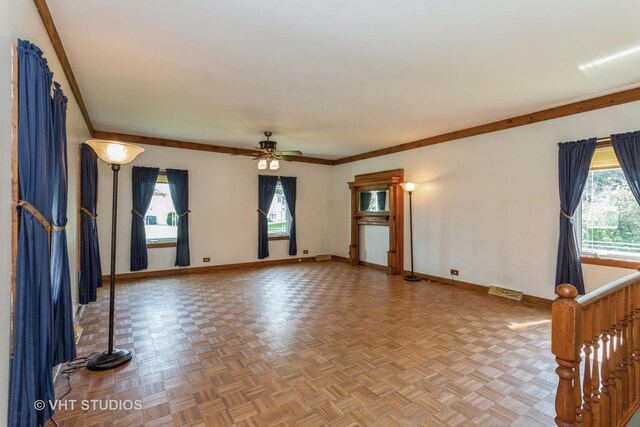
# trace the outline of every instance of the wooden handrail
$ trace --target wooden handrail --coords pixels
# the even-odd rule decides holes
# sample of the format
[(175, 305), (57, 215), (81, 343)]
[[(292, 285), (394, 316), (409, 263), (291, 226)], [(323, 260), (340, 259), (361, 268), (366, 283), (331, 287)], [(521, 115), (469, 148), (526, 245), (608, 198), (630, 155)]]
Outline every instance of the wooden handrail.
[(556, 289), (557, 298), (552, 305), (552, 333), (551, 348), (558, 365), (556, 372), (559, 378), (555, 402), (556, 410), (555, 422), (559, 426), (624, 426), (640, 405), (640, 273), (635, 273), (583, 296), (579, 296), (576, 288), (569, 284), (559, 285)]

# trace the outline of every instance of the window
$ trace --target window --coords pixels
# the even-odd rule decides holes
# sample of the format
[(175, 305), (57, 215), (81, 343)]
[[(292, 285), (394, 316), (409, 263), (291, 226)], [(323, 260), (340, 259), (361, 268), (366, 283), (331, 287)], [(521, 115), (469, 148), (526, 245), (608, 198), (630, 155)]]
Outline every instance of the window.
[(284, 196), (282, 186), (280, 180), (278, 180), (274, 197), (269, 210), (268, 217), (268, 234), (270, 238), (284, 237), (288, 236), (289, 232), (290, 217)]
[(586, 256), (591, 256), (609, 258), (633, 258), (640, 259), (640, 206), (632, 194), (622, 170), (619, 165), (612, 147), (599, 147), (595, 153), (581, 202), (582, 254)]
[(144, 218), (145, 224), (146, 240), (148, 245), (170, 243), (175, 243), (177, 240), (177, 217), (171, 196), (168, 182), (166, 174), (160, 172), (156, 184), (149, 208), (146, 213)]

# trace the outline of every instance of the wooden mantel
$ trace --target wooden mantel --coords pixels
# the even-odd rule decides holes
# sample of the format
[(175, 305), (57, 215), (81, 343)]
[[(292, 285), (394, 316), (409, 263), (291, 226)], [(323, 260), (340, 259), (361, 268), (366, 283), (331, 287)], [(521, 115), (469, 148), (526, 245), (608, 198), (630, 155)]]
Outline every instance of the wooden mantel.
[[(360, 264), (359, 253), (359, 241), (360, 225), (366, 224), (389, 225), (389, 243), (387, 255), (387, 274), (399, 274), (403, 272), (403, 247), (404, 213), (403, 205), (404, 201), (404, 193), (399, 184), (404, 182), (404, 169), (398, 169), (359, 175), (355, 175), (355, 180), (347, 183), (351, 192), (351, 243), (349, 249), (349, 257), (351, 266)], [(389, 212), (384, 214), (371, 212), (362, 212), (359, 207), (360, 191), (370, 191), (372, 190), (389, 190)]]

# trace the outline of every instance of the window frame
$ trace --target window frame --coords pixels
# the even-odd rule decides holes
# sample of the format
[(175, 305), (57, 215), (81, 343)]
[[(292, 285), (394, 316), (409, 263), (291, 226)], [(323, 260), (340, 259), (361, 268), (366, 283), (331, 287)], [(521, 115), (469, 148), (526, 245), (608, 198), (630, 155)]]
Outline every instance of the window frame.
[[(292, 220), (291, 216), (286, 199), (284, 193), (280, 196), (275, 193), (271, 203), (272, 205), (276, 201), (278, 197), (282, 197), (283, 202), (287, 208), (285, 209), (286, 215), (286, 219), (287, 229), (286, 234), (271, 234), (268, 229), (268, 240), (271, 241), (285, 240), (289, 240), (290, 226)], [(278, 178), (278, 185), (282, 186), (280, 178)], [(267, 213), (267, 220), (269, 221), (269, 211)], [(269, 210), (271, 210), (271, 204)]]
[[(595, 252), (587, 251), (583, 251), (583, 236), (582, 217), (583, 211), (582, 198), (575, 215), (576, 231), (579, 235), (580, 255), (582, 264), (597, 265), (621, 268), (640, 270), (640, 255), (618, 255), (614, 256), (608, 255), (601, 255)], [(617, 169), (621, 169), (620, 165), (613, 165), (593, 167), (593, 161), (589, 173), (595, 170)], [(612, 146), (610, 141), (604, 141), (598, 143), (596, 150), (606, 149)]]
[[(172, 240), (164, 240), (166, 239), (159, 240), (155, 240), (149, 241), (149, 239), (146, 239), (146, 246), (148, 249), (161, 248), (166, 248), (177, 247), (177, 235), (176, 238)], [(160, 170), (157, 177), (156, 184), (160, 183), (164, 184), (168, 184), (168, 178), (165, 170)], [(147, 213), (145, 211), (145, 218)]]

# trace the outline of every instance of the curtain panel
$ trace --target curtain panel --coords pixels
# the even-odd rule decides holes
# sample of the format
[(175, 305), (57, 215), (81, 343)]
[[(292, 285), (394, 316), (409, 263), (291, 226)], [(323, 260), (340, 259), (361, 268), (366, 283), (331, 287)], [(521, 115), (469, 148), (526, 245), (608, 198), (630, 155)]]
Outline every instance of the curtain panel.
[(153, 194), (159, 172), (159, 168), (138, 167), (132, 167), (132, 212), (130, 267), (130, 271), (139, 271), (148, 268), (148, 257), (147, 253), (144, 217), (149, 207)]
[(297, 255), (296, 226), (296, 197), (297, 177), (281, 177), (280, 179), (282, 186), (284, 195), (291, 218), (291, 222), (289, 232), (289, 255), (293, 256)]
[(617, 158), (634, 197), (640, 204), (640, 131), (611, 135), (611, 142)]
[(49, 177), (53, 168), (53, 125), (51, 91), (52, 75), (40, 49), (28, 41), (18, 40), (17, 52), (19, 89), (18, 110), (18, 163), (20, 202), (16, 280), (14, 336), (14, 351), (11, 370), (9, 408), (9, 426), (42, 426), (54, 413), (48, 404), (41, 410), (35, 410), (34, 405), (35, 400), (51, 401), (55, 398), (52, 377), (53, 355), (53, 321), (51, 283), (49, 225), (52, 209), (53, 193), (50, 189)]
[(275, 192), (278, 180), (278, 176), (259, 175), (258, 198), (258, 258), (261, 259), (267, 258), (269, 255), (268, 222), (268, 214)]
[(56, 81), (53, 102), (53, 142), (54, 166), (50, 175), (49, 180), (53, 187), (51, 259), (51, 277), (53, 312), (53, 341), (54, 345), (53, 366), (76, 358), (75, 336), (74, 336), (69, 263), (66, 228), (67, 222), (67, 209), (68, 187), (66, 122), (67, 99)]
[(176, 266), (186, 267), (190, 265), (189, 232), (189, 178), (187, 170), (167, 169), (166, 171), (171, 195), (178, 219), (177, 224)]
[(97, 300), (97, 288), (102, 286), (102, 275), (97, 224), (98, 172), (97, 155), (89, 145), (82, 144), (80, 149), (81, 177), (81, 256), (79, 282), (79, 304), (87, 304)]
[(385, 211), (386, 201), (386, 191), (378, 191), (377, 194), (377, 209), (380, 211)]
[(556, 273), (556, 285), (567, 283), (576, 287), (581, 295), (585, 293), (578, 241), (573, 217), (581, 199), (590, 168), (590, 163), (596, 148), (596, 138), (559, 144), (559, 163), (560, 227)]

